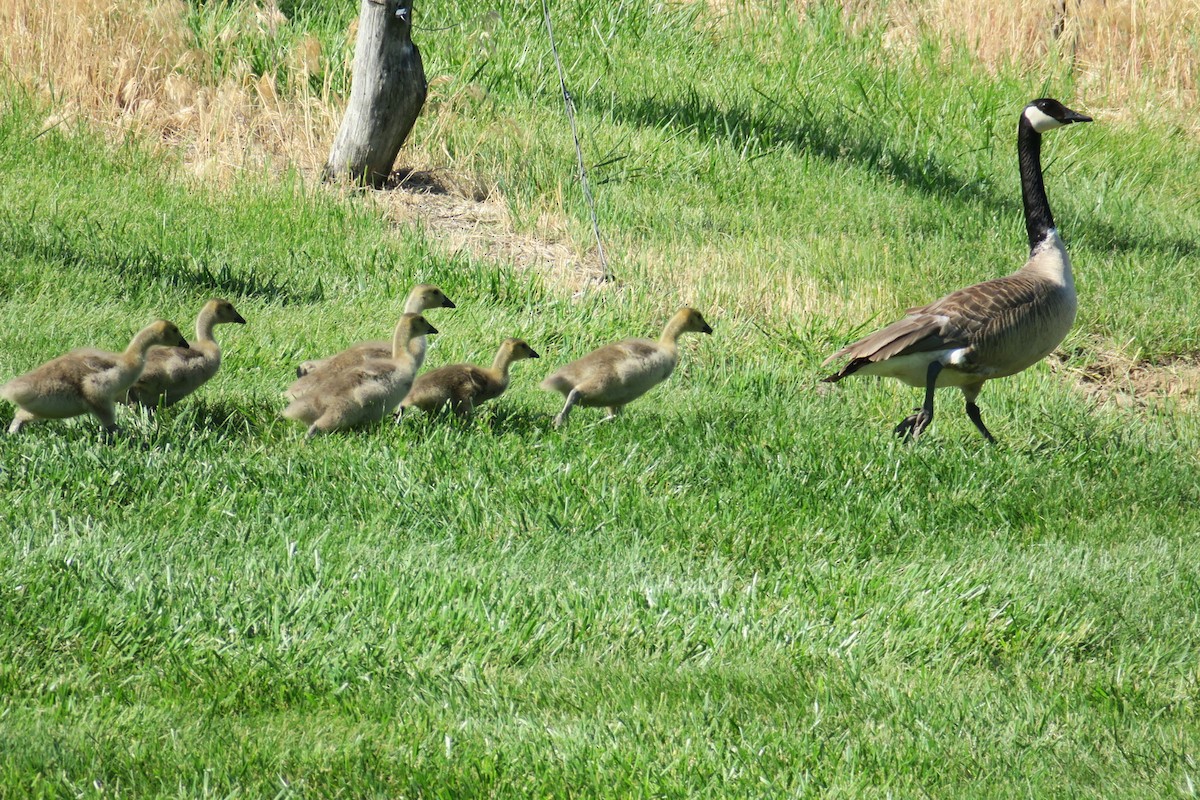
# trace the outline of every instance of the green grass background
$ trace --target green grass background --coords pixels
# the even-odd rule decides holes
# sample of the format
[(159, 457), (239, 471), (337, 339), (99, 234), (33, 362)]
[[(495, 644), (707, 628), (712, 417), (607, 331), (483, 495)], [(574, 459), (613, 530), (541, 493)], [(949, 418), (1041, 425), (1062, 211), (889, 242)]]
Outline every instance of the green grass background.
[[(987, 447), (946, 392), (933, 427), (915, 447), (894, 442), (889, 430), (919, 399), (911, 389), (863, 379), (818, 392), (821, 359), (856, 332), (954, 287), (1014, 270), (1025, 250), (1013, 137), (1020, 106), (1045, 93), (1075, 105), (1069, 68), (990, 73), (928, 41), (907, 56), (884, 52), (879, 25), (850, 26), (831, 7), (769, 8), (716, 21), (702, 6), (577, 1), (552, 6), (619, 287), (577, 296), (509, 265), (448, 252), (435, 237), (388, 225), (371, 200), (337, 195), (288, 170), (246, 174), (220, 190), (187, 177), (174, 155), (131, 139), (112, 145), (82, 126), (41, 131), (45, 103), (6, 83), (0, 106), (0, 376), (10, 377), (76, 345), (117, 347), (159, 314), (188, 325), (207, 297), (228, 296), (250, 324), (218, 328), (226, 365), (208, 387), (156, 419), (125, 413), (126, 438), (107, 446), (90, 418), (45, 424), (0, 441), (0, 796), (341, 797), (1160, 797), (1193, 795), (1198, 777), (1200, 428), (1190, 407), (1159, 399), (1125, 409), (1090, 398), (1046, 364), (987, 387), (980, 404), (1001, 445)], [(1196, 356), (1200, 146), (1169, 119), (1104, 120), (1049, 135), (1044, 151), (1050, 199), (1076, 265), (1081, 315), (1063, 349), (1080, 365), (1114, 350), (1158, 361)], [(535, 3), (418, 8), (426, 70), (482, 86), (443, 130), (450, 167), (494, 180), (524, 231), (558, 198), (581, 248), (591, 235), (546, 35)], [(515, 365), (513, 387), (467, 427), (421, 418), (309, 442), (277, 413), (296, 362), (389, 331), (411, 284), (436, 281), (460, 307), (429, 314), (440, 331), (427, 363), (489, 360), (502, 335), (525, 337), (544, 358)], [(535, 389), (545, 371), (618, 336), (654, 334), (682, 301), (703, 309), (716, 333), (688, 339), (672, 380), (610, 425), (581, 408), (562, 432), (549, 427), (562, 399)], [(206, 40), (228, 7), (214, 2), (193, 7), (196, 42), (281, 75), (290, 38), (314, 32), (336, 50), (348, 19), (313, 3), (284, 7), (293, 20), (274, 34)], [(827, 307), (782, 311), (785, 280), (801, 280), (830, 299)], [(349, 77), (335, 69), (312, 79), (336, 93)]]

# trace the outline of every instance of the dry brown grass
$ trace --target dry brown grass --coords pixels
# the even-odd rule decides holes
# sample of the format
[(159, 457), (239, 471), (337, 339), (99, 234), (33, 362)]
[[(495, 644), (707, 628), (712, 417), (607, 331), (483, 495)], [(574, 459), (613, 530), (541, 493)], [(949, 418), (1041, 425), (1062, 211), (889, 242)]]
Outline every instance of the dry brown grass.
[[(321, 170), (340, 119), (342, 100), (309, 91), (307, 77), (330, 67), (329, 59), (343, 59), (346, 69), (352, 53), (354, 28), (348, 31), (345, 53), (324, 53), (315, 37), (298, 37), (285, 57), (292, 87), (284, 93), (275, 74), (254, 76), (248, 63), (234, 64), (217, 84), (204, 80), (213, 74), (212, 54), (197, 48), (187, 26), (187, 6), (178, 0), (124, 4), (109, 0), (0, 0), (0, 59), (10, 67), (12, 77), (50, 101), (54, 111), (43, 124), (46, 128), (84, 121), (117, 139), (130, 134), (182, 150), (184, 164), (202, 180), (219, 184), (245, 169), (293, 167), (312, 177)], [(523, 268), (536, 268), (556, 282), (575, 289), (595, 271), (594, 256), (571, 247), (565, 238), (524, 235), (514, 232), (507, 204), (494, 185), (467, 171), (454, 172), (438, 148), (439, 132), (478, 97), (480, 89), (452, 75), (429, 76), (429, 96), (419, 124), (420, 135), (406, 143), (403, 161), (428, 181), (405, 181), (377, 198), (385, 216), (431, 229), (447, 250), (507, 261)], [(214, 40), (225, 41), (234, 36), (269, 36), (288, 22), (271, 0), (235, 4), (218, 29), (204, 32)], [(561, 220), (546, 220), (546, 229), (566, 227)]]
[[(1195, 109), (1200, 101), (1200, 1), (1186, 0), (840, 0), (846, 17), (853, 21), (886, 20), (885, 46), (894, 53), (913, 49), (922, 38), (931, 37), (947, 44), (960, 43), (971, 49), (983, 65), (993, 70), (1010, 63), (1040, 72), (1048, 55), (1054, 50), (1069, 60), (1077, 80), (1080, 100), (1090, 108), (1129, 112)], [(706, 0), (711, 14), (755, 20), (765, 0)], [(794, 6), (798, 14), (816, 0), (795, 0)]]
[(1048, 360), (1051, 368), (1068, 376), (1080, 391), (1104, 403), (1126, 408), (1166, 404), (1181, 408), (1193, 408), (1200, 397), (1200, 357), (1196, 354), (1184, 354), (1152, 362), (1106, 348), (1096, 342), (1084, 358), (1067, 361), (1061, 352), (1053, 354)]
[(1035, 68), (1055, 49), (1072, 63), (1081, 99), (1091, 107), (1143, 110), (1149, 105), (1183, 109), (1197, 106), (1197, 64), (1200, 59), (1200, 3), (1187, 0), (1023, 0), (1002, 3), (991, 0), (893, 0), (887, 7), (887, 18), (900, 39), (924, 31), (944, 35), (966, 44), (991, 68), (1011, 62)]
[(1061, 354), (1054, 354), (1048, 359), (1051, 368), (1068, 375), (1079, 390), (1103, 403), (1115, 405), (1119, 408), (1144, 408), (1159, 404), (1171, 405), (1176, 408), (1193, 409), (1200, 394), (1200, 359), (1194, 355), (1183, 355), (1159, 362), (1150, 362), (1102, 348), (1098, 345), (1096, 353), (1088, 355), (1086, 362), (1078, 364), (1063, 361)]
[[(0, 0), (0, 27), (8, 32), (0, 41), (0, 56), (18, 81), (51, 99), (55, 110), (45, 125), (68, 125), (81, 119), (118, 137), (131, 133), (186, 149), (185, 161), (201, 176), (218, 180), (248, 166), (295, 164), (307, 170), (322, 162), (322, 149), (336, 120), (329, 100), (300, 93), (281, 100), (273, 76), (254, 77), (246, 64), (236, 68), (216, 85), (206, 85), (202, 76), (211, 74), (211, 55), (194, 47), (186, 23), (186, 5), (175, 0), (144, 4), (80, 0), (59, 0), (51, 4), (32, 0)], [(242, 5), (230, 22), (228, 36), (236, 28), (265, 33), (284, 22), (277, 8)], [(319, 43), (302, 39), (294, 56), (301, 68), (319, 54)]]

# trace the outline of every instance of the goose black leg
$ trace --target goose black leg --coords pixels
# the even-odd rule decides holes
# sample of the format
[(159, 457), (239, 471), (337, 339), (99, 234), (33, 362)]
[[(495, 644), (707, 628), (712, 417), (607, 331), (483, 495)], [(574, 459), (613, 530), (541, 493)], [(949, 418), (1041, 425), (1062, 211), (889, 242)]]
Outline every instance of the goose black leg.
[(963, 387), (963, 391), (966, 403), (966, 413), (969, 418), (988, 442), (992, 444), (996, 443), (995, 439), (983, 423), (980, 410), (975, 401), (983, 384), (969, 387)]
[(907, 440), (910, 439), (915, 440), (928, 426), (932, 422), (934, 414), (934, 395), (936, 388), (936, 380), (942, 368), (941, 362), (933, 361), (928, 368), (925, 400), (923, 405), (913, 414), (905, 418), (895, 429), (895, 434)]

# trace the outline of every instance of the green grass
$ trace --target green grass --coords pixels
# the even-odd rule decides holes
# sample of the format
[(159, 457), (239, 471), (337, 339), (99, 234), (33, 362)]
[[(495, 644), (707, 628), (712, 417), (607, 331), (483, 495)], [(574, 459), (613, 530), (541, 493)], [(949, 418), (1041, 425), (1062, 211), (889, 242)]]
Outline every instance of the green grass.
[[(580, 108), (606, 232), (624, 288), (573, 297), (532, 274), (454, 254), (412, 229), (390, 230), (370, 203), (325, 192), (300, 175), (246, 174), (224, 191), (190, 182), (171, 158), (132, 141), (111, 147), (86, 130), (38, 132), (44, 109), (8, 85), (0, 107), (0, 376), (8, 378), (76, 345), (117, 346), (159, 314), (188, 325), (208, 296), (228, 296), (250, 324), (218, 328), (226, 365), (208, 387), (156, 418), (123, 414), (127, 436), (108, 446), (91, 418), (38, 425), (0, 445), (0, 796), (684, 797), (701, 796), (1163, 797), (1195, 794), (1200, 688), (1200, 427), (1189, 407), (1158, 399), (1125, 410), (1090, 399), (1045, 364), (987, 387), (980, 402), (1000, 445), (987, 447), (946, 392), (933, 427), (915, 447), (894, 442), (889, 431), (918, 399), (913, 390), (864, 379), (817, 391), (821, 358), (859, 329), (955, 286), (1013, 270), (1024, 248), (1012, 134), (1020, 104), (1039, 93), (1071, 98), (1067, 71), (990, 76), (929, 49), (886, 60), (871, 26), (852, 36), (831, 12), (775, 11), (710, 30), (697, 7), (575, 3), (557, 5), (556, 30)], [(1078, 270), (1082, 312), (1066, 348), (1079, 364), (1114, 348), (1162, 359), (1196, 353), (1197, 187), (1200, 147), (1166, 125), (1110, 125), (1098, 122), (1047, 137), (1048, 191)], [(489, 359), (502, 336), (524, 336), (544, 358), (514, 365), (513, 388), (468, 426), (421, 418), (304, 443), (302, 428), (278, 417), (295, 363), (389, 331), (411, 284), (436, 280), (459, 306), (429, 313), (439, 330), (427, 363)], [(540, 15), (522, 5), (503, 9), (490, 50), (480, 49), (475, 22), (421, 40), (430, 74), (476, 75), (489, 96), (445, 128), (452, 166), (494, 177), (526, 230), (561, 196), (576, 241), (587, 247), (588, 228)], [(547, 370), (617, 336), (654, 333), (679, 301), (701, 307), (717, 332), (690, 338), (672, 381), (610, 424), (579, 408), (563, 432), (549, 426), (562, 398), (535, 389)], [(781, 312), (784, 278), (810, 282), (829, 296), (829, 311)], [(428, 26), (482, 18), (484, 9), (444, 7)], [(296, 6), (295, 24), (337, 26)]]

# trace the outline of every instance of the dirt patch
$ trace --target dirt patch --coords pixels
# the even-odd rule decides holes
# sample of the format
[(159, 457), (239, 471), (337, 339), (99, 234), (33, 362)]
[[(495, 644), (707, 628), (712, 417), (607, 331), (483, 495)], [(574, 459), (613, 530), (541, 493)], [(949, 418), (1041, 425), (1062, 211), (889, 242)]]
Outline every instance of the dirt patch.
[(1200, 354), (1188, 354), (1161, 359), (1157, 362), (1135, 359), (1116, 353), (1105, 353), (1092, 357), (1084, 363), (1080, 363), (1081, 359), (1069, 361), (1060, 353), (1055, 353), (1048, 361), (1053, 369), (1070, 377), (1080, 391), (1101, 401), (1125, 408), (1142, 407), (1167, 401), (1179, 406), (1192, 407), (1200, 396)]
[(446, 170), (401, 169), (394, 172), (382, 191), (375, 193), (388, 219), (396, 224), (421, 225), (440, 248), (451, 253), (464, 253), (472, 257), (511, 264), (519, 270), (536, 272), (555, 286), (574, 292), (602, 284), (604, 271), (594, 248), (581, 252), (571, 242), (561, 218), (542, 215), (536, 233), (526, 234), (513, 230), (508, 205), (497, 189)]

